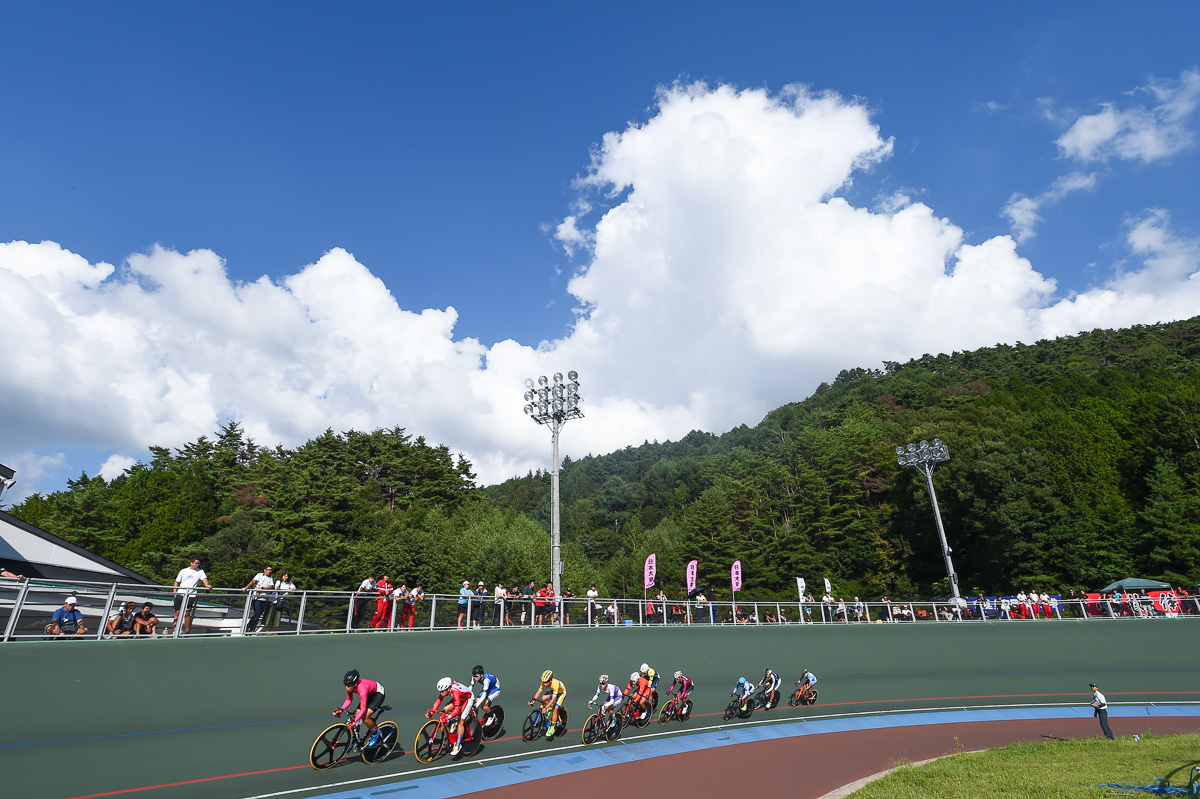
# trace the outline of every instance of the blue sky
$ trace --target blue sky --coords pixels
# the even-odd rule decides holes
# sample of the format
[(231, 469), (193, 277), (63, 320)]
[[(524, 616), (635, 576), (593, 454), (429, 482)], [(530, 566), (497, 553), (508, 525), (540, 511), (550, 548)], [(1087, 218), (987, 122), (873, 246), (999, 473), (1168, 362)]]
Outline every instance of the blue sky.
[[(471, 456), (486, 483), (547, 463), (545, 432), (521, 418), (520, 379), (529, 373), (580, 368), (590, 416), (563, 435), (571, 455), (757, 422), (771, 407), (802, 398), (841, 369), (947, 350), (1200, 314), (1190, 277), (1197, 270), (1196, 3), (1127, 4), (754, 4), (747, 8), (713, 4), (79, 4), (67, 8), (3, 2), (0, 15), (0, 288), (20, 332), (0, 356), (0, 389), (11, 412), (0, 423), (0, 461), (20, 469), (18, 493), (54, 490), (83, 470), (113, 476), (155, 444), (179, 445), (238, 417), (260, 441), (293, 445), (322, 430), (399, 424)], [(907, 337), (872, 321), (904, 307), (925, 311), (1003, 296), (985, 322), (977, 312)], [(743, 145), (766, 165), (762, 174), (722, 160)], [(841, 329), (846, 304), (862, 305), (864, 317)], [(757, 306), (783, 280), (795, 293)], [(848, 262), (854, 267), (834, 286), (825, 277)]]

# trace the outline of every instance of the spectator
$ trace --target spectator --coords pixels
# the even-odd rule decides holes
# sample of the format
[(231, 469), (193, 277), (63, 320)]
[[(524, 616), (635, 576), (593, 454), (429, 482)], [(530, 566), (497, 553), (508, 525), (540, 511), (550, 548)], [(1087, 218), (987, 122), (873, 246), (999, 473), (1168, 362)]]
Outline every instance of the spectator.
[(249, 581), (242, 590), (249, 591), (253, 587), (254, 591), (251, 595), (251, 613), (243, 630), (247, 634), (254, 633), (260, 620), (264, 621), (268, 605), (273, 601), (274, 594), (271, 590), (274, 586), (275, 582), (272, 576), (273, 566), (267, 565)]
[(1057, 602), (1043, 589), (1040, 598), (1042, 605), (1042, 609), (1044, 618), (1048, 619), (1052, 618), (1052, 613)]
[(810, 591), (805, 600), (806, 604), (804, 609), (808, 623), (813, 623), (812, 616), (812, 608), (817, 603)]
[(696, 595), (695, 600), (697, 612), (697, 617), (701, 623), (705, 622), (714, 623), (711, 615), (712, 611), (708, 604), (708, 601), (703, 591)]
[(473, 594), (470, 588), (470, 584), (469, 580), (464, 580), (459, 591), (457, 629), (465, 629), (465, 623), (469, 607)]
[(288, 594), (296, 588), (295, 584), (291, 581), (289, 572), (284, 571), (276, 584), (272, 602), (268, 607), (265, 627), (268, 635), (275, 635), (287, 605)]
[(501, 626), (505, 621), (505, 601), (507, 594), (503, 582), (498, 580), (493, 591), (493, 626)]
[(848, 621), (847, 614), (847, 607), (843, 598), (838, 597), (837, 607), (835, 613), (835, 617), (840, 621), (844, 623)]
[(353, 627), (358, 628), (368, 608), (374, 600), (376, 593), (376, 581), (375, 576), (373, 573), (361, 582), (355, 597), (355, 605), (353, 619)]
[(822, 622), (827, 623), (832, 621), (834, 616), (833, 609), (834, 599), (831, 594), (827, 592), (822, 598), (821, 603)]
[(857, 595), (854, 599), (854, 603), (853, 607), (854, 617), (856, 622), (862, 622), (866, 620), (866, 610), (864, 604)]
[(146, 635), (154, 636), (159, 619), (153, 613), (153, 603), (148, 601), (142, 604), (141, 610), (133, 614), (133, 635), (137, 636)]
[(587, 598), (587, 620), (589, 625), (595, 624), (599, 625), (599, 620), (596, 616), (596, 600), (598, 597), (598, 592), (596, 584), (592, 584), (586, 593)]
[[(527, 600), (528, 610), (528, 625), (534, 626), (534, 619), (535, 603), (534, 598), (537, 592), (534, 580), (530, 580), (528, 585), (522, 591), (522, 596)], [(525, 623), (526, 610), (523, 607), (522, 614), (522, 623)]]
[(212, 588), (206, 574), (200, 567), (201, 560), (197, 557), (193, 557), (188, 568), (182, 569), (178, 574), (174, 582), (174, 616), (172, 622), (172, 630), (176, 630), (178, 618), (182, 609), (184, 616), (184, 633), (190, 633), (198, 597), (198, 585), (202, 582), (208, 590)]
[(7, 578), (21, 580), (27, 579), (22, 575), (14, 573), (0, 566), (0, 578)]
[(392, 622), (391, 615), (391, 605), (393, 586), (390, 582), (390, 574), (384, 573), (375, 585), (376, 609), (369, 624), (371, 629), (380, 629), (386, 626), (390, 628)]
[(424, 599), (424, 593), (422, 584), (417, 584), (409, 593), (409, 600), (406, 604), (405, 611), (407, 615), (407, 628), (412, 629), (415, 618), (415, 610), (417, 603)]
[(482, 580), (478, 582), (475, 593), (475, 599), (472, 608), (472, 617), (475, 628), (481, 628), (484, 615), (484, 609), (488, 593), (485, 584)]
[(605, 610), (606, 622), (615, 626), (619, 621), (619, 610), (614, 599), (611, 603)]
[(562, 623), (564, 627), (570, 624), (569, 607), (568, 600), (576, 598), (574, 593), (568, 588), (564, 588), (562, 593), (561, 602)]
[(134, 613), (136, 606), (136, 602), (126, 602), (112, 618), (106, 623), (106, 630), (109, 637), (114, 636), (131, 635), (133, 631)]
[(892, 612), (892, 607), (888, 595), (883, 595), (880, 600), (882, 607), (879, 614), (880, 620), (887, 622), (894, 622), (895, 618)]
[(49, 635), (58, 636), (86, 634), (87, 629), (82, 623), (82, 613), (76, 609), (79, 600), (74, 596), (70, 596), (65, 599), (63, 607), (56, 610), (52, 616), (50, 623), (46, 625), (45, 632)]
[(547, 582), (545, 587), (536, 592), (536, 604), (537, 608), (536, 613), (535, 624), (548, 625), (553, 625), (553, 602), (554, 594), (552, 582)]

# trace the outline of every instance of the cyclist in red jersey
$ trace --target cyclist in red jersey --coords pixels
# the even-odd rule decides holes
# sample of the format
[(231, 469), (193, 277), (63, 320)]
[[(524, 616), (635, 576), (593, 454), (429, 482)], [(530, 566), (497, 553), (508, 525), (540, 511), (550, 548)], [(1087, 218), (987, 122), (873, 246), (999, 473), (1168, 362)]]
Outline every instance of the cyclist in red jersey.
[(357, 670), (351, 670), (343, 677), (346, 690), (346, 699), (341, 707), (333, 711), (332, 715), (339, 716), (351, 705), (355, 696), (359, 698), (358, 710), (352, 721), (346, 723), (352, 727), (360, 721), (372, 732), (365, 744), (373, 747), (378, 741), (377, 725), (372, 717), (383, 705), (385, 697), (385, 688), (376, 681), (362, 678)]
[(625, 691), (626, 703), (636, 704), (640, 709), (639, 716), (649, 712), (650, 708), (649, 704), (651, 695), (650, 681), (637, 672), (633, 672)]
[[(452, 745), (451, 756), (457, 756), (461, 749), (466, 719), (470, 716), (473, 706), (473, 694), (471, 688), (467, 686), (454, 681), (449, 677), (442, 677), (437, 684), (438, 695), (434, 704), (425, 714), (427, 718), (432, 718), (441, 709), (449, 716), (459, 718), (454, 732), (450, 734), (449, 738)], [(440, 708), (446, 698), (450, 703), (444, 708)]]

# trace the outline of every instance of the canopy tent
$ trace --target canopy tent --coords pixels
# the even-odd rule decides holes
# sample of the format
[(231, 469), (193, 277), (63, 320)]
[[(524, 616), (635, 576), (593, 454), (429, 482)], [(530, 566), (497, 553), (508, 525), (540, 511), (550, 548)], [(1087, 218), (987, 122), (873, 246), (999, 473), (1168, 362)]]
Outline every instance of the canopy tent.
[(1119, 591), (1124, 592), (1132, 590), (1169, 590), (1173, 587), (1168, 583), (1148, 579), (1131, 577), (1120, 580), (1100, 589), (1100, 593), (1111, 593), (1115, 591)]

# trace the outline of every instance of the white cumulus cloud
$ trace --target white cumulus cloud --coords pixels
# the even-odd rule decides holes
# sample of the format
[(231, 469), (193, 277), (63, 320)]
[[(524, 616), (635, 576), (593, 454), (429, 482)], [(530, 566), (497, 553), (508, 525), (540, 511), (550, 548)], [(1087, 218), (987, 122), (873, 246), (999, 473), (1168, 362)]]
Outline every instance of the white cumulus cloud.
[[(6, 398), (0, 441), (12, 451), (53, 459), (57, 442), (73, 442), (113, 454), (100, 470), (109, 477), (150, 444), (177, 446), (236, 418), (259, 443), (295, 445), (324, 430), (398, 425), (470, 457), (484, 483), (549, 464), (549, 436), (521, 413), (522, 380), (529, 375), (578, 369), (587, 417), (564, 430), (562, 451), (575, 457), (654, 439), (677, 438), (696, 428), (717, 432), (758, 421), (769, 409), (804, 397), (843, 368), (1111, 326), (1186, 317), (1200, 312), (1196, 242), (1175, 236), (1164, 212), (1152, 211), (1130, 220), (1127, 241), (1134, 264), (1093, 290), (1067, 299), (1055, 298), (1056, 282), (1019, 255), (1009, 235), (970, 244), (957, 224), (901, 194), (874, 208), (857, 207), (840, 194), (861, 171), (884, 168), (892, 147), (861, 102), (794, 86), (780, 93), (699, 84), (664, 87), (649, 118), (603, 136), (557, 235), (581, 260), (568, 287), (579, 309), (576, 324), (559, 340), (538, 343), (455, 338), (455, 308), (414, 310), (350, 253), (337, 248), (280, 280), (235, 281), (215, 252), (152, 249), (117, 266), (94, 264), (52, 242), (0, 244), (0, 308), (9, 338), (0, 353), (0, 395)], [(594, 192), (607, 197), (602, 214), (587, 202)], [(1082, 181), (1059, 186), (1061, 192), (1083, 189)]]

